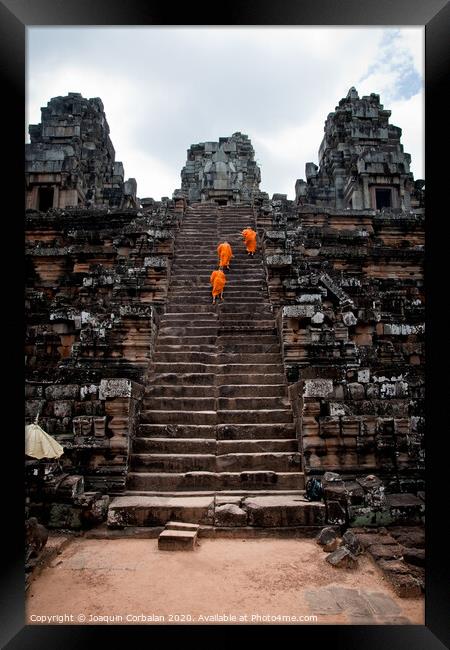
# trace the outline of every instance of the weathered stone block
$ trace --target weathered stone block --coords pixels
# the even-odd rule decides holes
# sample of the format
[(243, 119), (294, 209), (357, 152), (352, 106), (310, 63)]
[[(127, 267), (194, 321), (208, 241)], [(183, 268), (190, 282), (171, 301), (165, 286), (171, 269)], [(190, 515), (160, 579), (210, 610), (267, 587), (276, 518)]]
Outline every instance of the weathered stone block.
[(229, 503), (221, 505), (215, 507), (215, 525), (220, 527), (247, 526), (247, 512), (235, 504)]
[(47, 400), (76, 400), (79, 395), (80, 389), (78, 385), (52, 385), (46, 387), (45, 392), (45, 396)]
[(306, 379), (304, 385), (304, 391), (303, 393), (304, 397), (326, 397), (333, 393), (333, 381), (330, 379)]
[(53, 407), (55, 417), (68, 418), (72, 416), (73, 410), (73, 403), (69, 401), (55, 401)]
[(326, 557), (326, 561), (333, 566), (340, 568), (347, 568), (352, 569), (357, 567), (358, 563), (357, 558), (353, 555), (349, 549), (344, 546), (341, 546), (334, 551), (328, 556)]
[(108, 398), (127, 397), (135, 397), (137, 398), (141, 396), (143, 391), (143, 387), (135, 382), (127, 379), (105, 379), (100, 381), (99, 398), (100, 400), (104, 400)]

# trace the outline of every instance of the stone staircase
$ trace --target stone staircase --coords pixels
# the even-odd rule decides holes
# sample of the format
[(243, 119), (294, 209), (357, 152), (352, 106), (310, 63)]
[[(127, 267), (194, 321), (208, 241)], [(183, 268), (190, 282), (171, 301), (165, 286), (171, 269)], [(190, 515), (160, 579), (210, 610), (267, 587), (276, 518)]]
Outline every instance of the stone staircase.
[[(244, 206), (219, 207), (212, 204), (195, 204), (188, 209), (177, 238), (166, 311), (161, 319), (155, 350), (148, 374), (138, 434), (133, 443), (126, 494), (113, 500), (109, 512), (109, 525), (161, 525), (171, 519), (221, 526), (219, 512), (223, 512), (227, 526), (233, 525), (233, 506), (237, 525), (245, 520), (246, 500), (258, 498), (278, 512), (274, 519), (265, 517), (268, 522), (285, 520), (278, 511), (290, 505), (298, 511), (301, 503), (304, 507), (306, 520), (297, 523), (307, 525), (323, 521), (323, 504), (311, 504), (304, 499), (304, 478), (273, 312), (268, 297), (261, 252), (248, 257), (239, 231), (249, 225), (256, 229), (253, 208)], [(225, 239), (231, 243), (234, 255), (227, 278), (223, 302), (212, 305), (209, 276), (217, 264), (216, 244)]]

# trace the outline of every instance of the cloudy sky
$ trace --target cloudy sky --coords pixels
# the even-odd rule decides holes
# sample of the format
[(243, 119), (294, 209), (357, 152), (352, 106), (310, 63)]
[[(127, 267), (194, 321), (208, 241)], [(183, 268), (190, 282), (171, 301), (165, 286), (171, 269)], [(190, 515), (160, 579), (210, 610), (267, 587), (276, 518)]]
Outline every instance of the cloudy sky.
[(293, 198), (296, 178), (305, 178), (305, 162), (316, 162), (326, 117), (353, 85), (361, 95), (378, 92), (384, 106), (392, 111), (390, 122), (402, 128), (404, 150), (412, 155), (411, 168), (415, 178), (424, 178), (423, 124), (424, 28), (312, 28), (308, 27), (200, 28), (175, 27), (67, 28), (27, 27), (27, 124), (40, 123), (40, 109), (52, 97), (78, 91), (85, 97), (100, 97), (103, 101), (117, 160), (124, 162), (126, 177), (136, 177), (139, 198), (169, 196), (181, 185), (180, 174), (190, 144), (214, 140), (237, 131), (249, 134), (261, 171), (261, 189), (270, 193), (284, 193)]

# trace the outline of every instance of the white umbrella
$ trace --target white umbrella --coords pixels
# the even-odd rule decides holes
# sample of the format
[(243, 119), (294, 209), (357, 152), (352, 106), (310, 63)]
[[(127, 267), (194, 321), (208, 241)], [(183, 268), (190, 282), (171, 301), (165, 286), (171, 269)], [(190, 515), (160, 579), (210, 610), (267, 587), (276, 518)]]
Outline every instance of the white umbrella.
[(53, 437), (48, 434), (38, 425), (36, 423), (25, 426), (25, 455), (39, 459), (46, 458), (59, 458), (64, 452), (63, 448)]

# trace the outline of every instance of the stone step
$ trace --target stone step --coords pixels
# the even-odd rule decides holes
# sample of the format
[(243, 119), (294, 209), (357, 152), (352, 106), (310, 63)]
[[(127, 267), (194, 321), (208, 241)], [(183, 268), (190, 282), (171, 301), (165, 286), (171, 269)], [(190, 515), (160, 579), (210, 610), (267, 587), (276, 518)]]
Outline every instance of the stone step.
[(247, 512), (249, 526), (262, 527), (279, 527), (303, 525), (304, 526), (325, 525), (326, 519), (325, 503), (308, 501), (303, 496), (275, 495), (269, 496), (252, 496), (244, 499), (241, 505), (243, 509)]
[(240, 410), (249, 411), (265, 409), (284, 409), (289, 410), (291, 409), (291, 405), (287, 397), (254, 396), (240, 397), (219, 397), (217, 400), (217, 408), (222, 411), (229, 410)]
[(193, 551), (197, 544), (197, 531), (171, 530), (163, 530), (158, 537), (158, 549), (162, 551)]
[(177, 338), (178, 344), (165, 344), (158, 341), (156, 349), (158, 353), (167, 352), (171, 353), (182, 352), (186, 353), (187, 352), (207, 353), (212, 354), (218, 352), (218, 347), (214, 344), (203, 344), (199, 343), (195, 344), (184, 344), (184, 340), (180, 345), (180, 340), (181, 339)]
[(165, 337), (172, 337), (176, 336), (178, 338), (182, 337), (201, 336), (210, 337), (214, 335), (217, 336), (218, 332), (218, 325), (198, 326), (199, 327), (191, 326), (187, 327), (182, 325), (178, 326), (168, 324), (167, 326), (161, 326), (159, 332)]
[(294, 438), (290, 439), (281, 439), (239, 440), (216, 440), (216, 454), (220, 455), (227, 454), (247, 453), (250, 454), (269, 452), (273, 453), (286, 452), (299, 452), (299, 441)]
[(195, 410), (200, 411), (211, 411), (215, 409), (216, 402), (215, 397), (181, 397), (166, 396), (162, 397), (144, 397), (142, 409), (143, 413), (153, 410), (159, 411), (164, 410), (174, 410), (191, 411)]
[(234, 453), (289, 452), (299, 452), (298, 439), (274, 439), (252, 440), (228, 440), (222, 441), (210, 438), (170, 438), (166, 437), (156, 438), (152, 438), (136, 437), (133, 443), (133, 452), (137, 454), (151, 453), (156, 454), (167, 453), (178, 454), (182, 453), (187, 454), (214, 454), (218, 455)]
[(213, 345), (215, 348), (216, 341), (218, 340), (216, 336), (204, 336), (206, 335), (183, 337), (182, 339), (178, 336), (166, 336), (160, 333), (158, 334), (157, 343), (158, 347), (161, 345), (168, 345), (168, 346), (180, 344), (180, 340), (183, 345), (190, 345), (194, 346), (199, 345)]
[(256, 440), (296, 438), (295, 424), (291, 422), (285, 423), (268, 423), (237, 423), (217, 424), (216, 431), (217, 440)]
[(218, 335), (215, 341), (218, 346), (240, 345), (246, 347), (250, 344), (253, 345), (268, 345), (272, 344), (277, 346), (280, 350), (278, 337), (274, 334), (260, 334), (256, 333), (243, 336), (240, 334), (222, 334)]
[(129, 526), (161, 526), (172, 520), (209, 524), (213, 524), (214, 496), (194, 496), (184, 497), (142, 496), (122, 496), (113, 498), (108, 508), (107, 523), (109, 527), (118, 528)]
[(174, 438), (207, 438), (227, 441), (228, 440), (252, 440), (281, 439), (296, 438), (295, 423), (266, 423), (262, 424), (258, 423), (246, 424), (236, 423), (230, 424), (204, 425), (181, 423), (140, 423), (138, 427), (138, 437), (150, 438), (154, 437), (159, 438), (163, 437)]
[(170, 352), (161, 352), (157, 349), (152, 358), (155, 363), (168, 363), (172, 364), (183, 363), (191, 363), (214, 364), (218, 363), (219, 355), (217, 352), (212, 353), (193, 351), (188, 351), (180, 352), (182, 351)]
[[(152, 372), (164, 374), (169, 373), (177, 373), (181, 374), (188, 373), (235, 375), (247, 376), (247, 373), (256, 374), (283, 374), (283, 367), (281, 363), (259, 363), (249, 363), (217, 365), (204, 363), (168, 362), (152, 362), (151, 367)], [(244, 380), (242, 383), (248, 383)]]
[(278, 343), (268, 344), (246, 344), (242, 343), (216, 344), (216, 340), (212, 343), (203, 345), (200, 341), (196, 344), (186, 344), (178, 338), (172, 337), (174, 341), (170, 344), (162, 343), (158, 340), (156, 349), (158, 353), (166, 352), (169, 353), (183, 353), (192, 352), (214, 354), (242, 354), (246, 353), (251, 354), (275, 354), (281, 355)]
[(169, 398), (173, 397), (178, 398), (202, 398), (215, 397), (219, 390), (219, 388), (214, 386), (177, 386), (156, 384), (158, 385), (146, 385), (145, 390), (145, 397), (165, 398)]
[(271, 344), (243, 343), (230, 343), (226, 344), (218, 342), (216, 346), (215, 346), (218, 352), (229, 354), (245, 354), (243, 353), (252, 354), (276, 354), (280, 357), (281, 353), (278, 341)]
[(272, 398), (283, 398), (288, 405), (286, 385), (282, 384), (268, 385), (228, 385), (206, 386), (182, 386), (162, 385), (158, 383), (154, 385), (147, 385), (145, 388), (145, 398), (162, 398), (166, 399), (175, 398), (214, 398), (218, 397), (223, 398), (265, 398), (266, 400)]
[[(233, 277), (233, 282), (228, 283), (226, 286), (229, 295), (233, 295), (247, 297), (253, 297), (264, 298), (265, 302), (269, 302), (266, 287), (254, 285), (249, 286), (238, 284)], [(191, 286), (187, 284), (179, 286), (171, 286), (168, 295), (170, 300), (170, 296), (188, 296), (192, 297), (203, 296), (205, 292), (205, 285), (197, 285)]]
[(268, 373), (257, 373), (250, 370), (248, 374), (237, 373), (226, 375), (217, 378), (216, 383), (224, 385), (273, 385), (286, 383), (285, 377), (283, 372)]
[[(209, 304), (211, 301), (211, 287), (205, 285), (204, 295), (193, 295), (188, 292), (186, 292), (181, 295), (169, 295), (168, 302), (168, 306), (189, 304), (190, 307)], [(224, 290), (224, 297), (226, 294), (226, 305), (247, 306), (247, 311), (250, 311), (250, 304), (254, 310), (259, 305), (267, 305), (267, 298), (264, 299), (262, 296), (242, 296), (238, 294), (232, 293), (228, 290), (228, 283)]]
[(287, 398), (287, 389), (286, 384), (281, 384), (243, 385), (236, 384), (230, 385), (224, 385), (218, 386), (218, 396), (224, 398), (242, 398), (246, 397), (261, 398), (267, 398), (280, 397)]
[(151, 438), (171, 437), (175, 439), (191, 439), (195, 438), (204, 439), (216, 439), (217, 430), (215, 425), (204, 425), (188, 424), (184, 423), (180, 424), (167, 424), (140, 423), (138, 427), (138, 437)]
[(281, 364), (281, 357), (280, 353), (252, 352), (247, 353), (239, 352), (223, 352), (177, 351), (172, 352), (168, 351), (161, 351), (157, 350), (153, 355), (153, 361), (156, 363), (185, 363), (185, 362), (223, 365), (228, 364), (252, 364), (256, 362), (264, 364)]
[[(170, 280), (170, 288), (179, 287), (191, 287), (200, 289), (205, 284), (196, 277), (189, 278), (175, 277), (173, 274)], [(265, 289), (266, 286), (264, 278), (260, 279), (248, 278), (245, 279), (239, 276), (233, 280), (233, 286), (237, 289), (250, 289), (264, 286)], [(211, 274), (204, 274), (204, 277), (209, 281)]]
[(293, 416), (292, 411), (288, 408), (283, 409), (267, 409), (251, 410), (247, 411), (243, 410), (217, 410), (217, 422), (222, 424), (231, 423), (239, 423), (243, 424), (248, 423), (291, 423), (293, 420)]
[(200, 321), (200, 324), (214, 325), (218, 323), (218, 314), (217, 310), (208, 312), (199, 311), (195, 311), (195, 305), (192, 305), (192, 311), (182, 313), (169, 311), (169, 307), (161, 318), (160, 323), (161, 328), (169, 322), (177, 321), (178, 325), (185, 323), (188, 319), (189, 322)]
[(208, 424), (213, 425), (217, 423), (217, 414), (215, 410), (206, 411), (166, 410), (142, 411), (140, 418), (140, 422), (143, 424), (147, 423), (150, 424)]
[(251, 470), (289, 472), (296, 472), (301, 471), (301, 457), (299, 452), (277, 452), (271, 451), (257, 452), (231, 452), (219, 455), (203, 453), (151, 453), (143, 452), (130, 454), (130, 467), (133, 472), (161, 472), (166, 473), (209, 472), (239, 472)]
[(209, 314), (212, 316), (217, 314), (214, 308), (211, 304), (197, 305), (194, 310), (190, 304), (175, 304), (167, 303), (166, 310), (165, 314), (185, 314), (187, 319), (191, 313), (201, 313)]
[(159, 473), (129, 472), (127, 480), (127, 490), (159, 490), (163, 491), (176, 490), (213, 490), (232, 489), (236, 490), (245, 489), (269, 489), (273, 490), (296, 489), (304, 489), (304, 475), (300, 472), (249, 471), (243, 472), (217, 472)]
[(139, 437), (134, 439), (133, 446), (133, 453), (140, 454), (151, 453), (155, 454), (170, 453), (174, 454), (178, 453), (191, 454), (215, 454), (217, 450), (217, 443), (216, 439), (208, 438), (149, 438)]
[(160, 373), (150, 372), (147, 378), (147, 385), (169, 385), (192, 386), (215, 386), (216, 378), (215, 373), (169, 373)]
[[(174, 275), (178, 275), (179, 278), (189, 280), (191, 277), (196, 279), (200, 285), (209, 283), (210, 276), (213, 270), (214, 270), (218, 267), (214, 265), (207, 269), (194, 268), (191, 266), (187, 266), (184, 268), (178, 268), (173, 273)], [(251, 280), (259, 282), (263, 282), (265, 278), (264, 272), (262, 268), (257, 267), (255, 268), (250, 266), (235, 272), (239, 282), (247, 280)]]
[(216, 456), (212, 454), (173, 454), (165, 453), (161, 454), (145, 453), (136, 454), (132, 453), (130, 456), (130, 467), (132, 472), (155, 472), (172, 473), (170, 472), (182, 473), (199, 471), (206, 472), (217, 472)]

